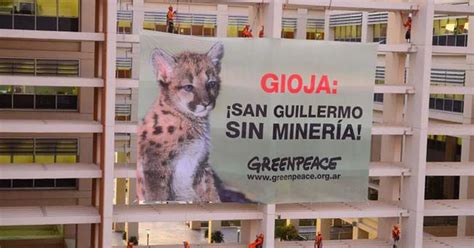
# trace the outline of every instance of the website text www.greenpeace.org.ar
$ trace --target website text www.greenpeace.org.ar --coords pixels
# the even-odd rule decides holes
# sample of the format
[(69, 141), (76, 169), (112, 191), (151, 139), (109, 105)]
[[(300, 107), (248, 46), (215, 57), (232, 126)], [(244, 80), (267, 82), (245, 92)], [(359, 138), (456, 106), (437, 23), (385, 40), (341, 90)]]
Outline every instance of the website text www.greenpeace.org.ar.
[(339, 180), (342, 174), (338, 174), (334, 173), (335, 174), (304, 174), (282, 175), (263, 175), (247, 174), (247, 179), (253, 181), (269, 181), (275, 183), (279, 181), (287, 181), (308, 180), (323, 180), (327, 181), (334, 180)]

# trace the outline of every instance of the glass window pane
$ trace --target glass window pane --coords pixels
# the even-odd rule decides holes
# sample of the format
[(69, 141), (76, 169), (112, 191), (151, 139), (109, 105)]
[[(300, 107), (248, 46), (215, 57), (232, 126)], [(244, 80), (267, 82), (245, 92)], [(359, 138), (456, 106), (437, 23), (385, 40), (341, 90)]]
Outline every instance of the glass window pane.
[(34, 182), (34, 187), (37, 187), (41, 188), (42, 187), (47, 188), (51, 188), (55, 186), (55, 180), (53, 179), (35, 179)]
[(14, 29), (29, 30), (34, 30), (35, 28), (35, 17), (32, 15), (25, 15), (17, 14), (15, 15), (14, 16)]
[(72, 188), (76, 187), (76, 179), (56, 179), (56, 187), (63, 187)]
[(4, 164), (11, 163), (11, 155), (0, 155), (0, 164)]
[(36, 95), (35, 100), (35, 109), (56, 109), (56, 96), (54, 95)]
[(0, 15), (11, 15), (13, 12), (13, 0), (0, 0)]
[(10, 94), (0, 94), (0, 108), (5, 108), (9, 109), (12, 108), (12, 97), (14, 97)]
[(24, 94), (14, 94), (13, 97), (13, 108), (28, 109), (33, 109), (34, 107), (34, 95)]
[(340, 39), (341, 37), (341, 31), (340, 27), (335, 27), (335, 39)]
[(238, 26), (229, 25), (227, 28), (227, 37), (237, 37), (238, 35)]
[(77, 161), (77, 156), (75, 155), (56, 155), (56, 163), (76, 163)]
[(440, 35), (441, 30), (440, 29), (440, 20), (434, 20), (433, 27), (433, 35)]
[(0, 85), (0, 94), (11, 94), (13, 91), (13, 87), (8, 85)]
[(16, 94), (34, 94), (35, 92), (35, 87), (33, 86), (13, 86), (13, 93)]
[(16, 14), (29, 15), (34, 15), (35, 13), (35, 9), (34, 0), (16, 0), (14, 5), (15, 11)]
[(31, 179), (16, 179), (14, 180), (13, 181), (13, 188), (29, 188), (33, 187), (33, 180)]
[(58, 109), (77, 110), (78, 108), (78, 97), (75, 95), (57, 95), (57, 107)]
[(34, 161), (33, 155), (13, 155), (13, 163), (33, 163)]
[(40, 86), (36, 86), (35, 89), (35, 94), (38, 95), (55, 95), (56, 93), (56, 87)]
[(78, 88), (76, 87), (54, 87), (55, 89), (55, 94), (60, 95), (77, 95), (78, 93)]
[(381, 35), (382, 37), (386, 37), (387, 35), (387, 24), (381, 24)]
[(35, 163), (55, 163), (54, 159), (54, 155), (45, 155), (41, 154), (43, 155), (36, 155), (35, 158)]
[(463, 101), (459, 101), (455, 100), (453, 104), (453, 111), (455, 112), (462, 113), (463, 111)]
[(446, 28), (446, 26), (448, 21), (447, 19), (443, 19), (441, 20), (440, 21), (440, 34), (442, 35), (447, 33)]
[(0, 28), (3, 29), (11, 29), (13, 24), (13, 5), (13, 0), (0, 0)]
[(0, 188), (11, 188), (11, 185), (12, 181), (8, 179), (4, 180), (0, 180)]
[(381, 29), (380, 24), (377, 24), (373, 25), (373, 37), (377, 37), (377, 38), (381, 37)]
[(63, 31), (78, 32), (79, 30), (79, 18), (77, 17), (59, 17), (58, 20), (58, 31)]
[(78, 18), (79, 16), (79, 0), (58, 0), (59, 2), (59, 17), (73, 17)]
[(128, 161), (128, 159), (127, 152), (115, 152), (115, 163), (127, 163)]
[(43, 16), (56, 17), (57, 15), (57, 5), (55, 0), (36, 0), (37, 11), (37, 15), (39, 16)]

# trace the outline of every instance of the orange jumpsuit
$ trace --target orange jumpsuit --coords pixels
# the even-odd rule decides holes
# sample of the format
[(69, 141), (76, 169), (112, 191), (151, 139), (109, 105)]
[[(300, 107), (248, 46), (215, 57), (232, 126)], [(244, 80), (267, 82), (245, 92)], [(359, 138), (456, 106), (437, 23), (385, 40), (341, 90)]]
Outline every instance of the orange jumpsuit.
[(253, 37), (251, 31), (250, 33), (249, 27), (250, 26), (246, 25), (243, 30), (242, 33), (243, 37), (250, 38), (252, 38)]

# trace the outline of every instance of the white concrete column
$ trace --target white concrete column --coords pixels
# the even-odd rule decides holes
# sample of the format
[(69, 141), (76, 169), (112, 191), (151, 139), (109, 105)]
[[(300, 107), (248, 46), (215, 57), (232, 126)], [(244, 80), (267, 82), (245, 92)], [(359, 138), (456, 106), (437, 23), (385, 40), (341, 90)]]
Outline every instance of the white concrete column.
[[(467, 68), (471, 68), (466, 72), (465, 86), (470, 87), (474, 87), (474, 55), (471, 54), (474, 50), (474, 28), (469, 28), (468, 33), (469, 38), (467, 46), (468, 52), (466, 59)], [(459, 199), (474, 199), (474, 177), (461, 176), (460, 178)], [(474, 137), (470, 136), (466, 136), (462, 138), (461, 162), (470, 162), (474, 161)], [(458, 236), (474, 236), (474, 217), (458, 216)], [(463, 124), (474, 124), (474, 97), (471, 95), (464, 95), (464, 111), (463, 115), (464, 119)], [(474, 24), (474, 16), (469, 16), (469, 22)], [(474, 0), (470, 0), (469, 4), (474, 6)]]
[(265, 37), (272, 38), (281, 38), (281, 35), (282, 25), (281, 25), (283, 13), (283, 7), (282, 0), (274, 0), (267, 4), (266, 4), (264, 12), (265, 33)]
[(261, 232), (261, 221), (259, 220), (242, 220), (241, 223), (241, 230), (240, 228), (241, 237), (240, 235), (241, 244), (249, 244), (255, 240), (257, 235)]
[(334, 33), (332, 31), (330, 27), (330, 17), (331, 11), (329, 10), (325, 10), (324, 20), (325, 18), (324, 25), (324, 40), (328, 41), (329, 40), (334, 40)]
[(100, 112), (100, 121), (103, 126), (103, 131), (100, 137), (100, 166), (103, 173), (99, 185), (100, 192), (99, 203), (99, 210), (101, 223), (99, 225), (99, 248), (107, 248), (112, 246), (112, 234), (111, 230), (112, 224), (113, 208), (114, 152), (115, 99), (116, 95), (115, 65), (116, 53), (116, 25), (117, 3), (115, 0), (108, 0), (104, 2), (99, 15), (103, 21), (104, 26), (105, 40), (99, 50), (103, 59), (101, 74), (104, 80), (104, 87), (101, 93), (102, 104)]
[(368, 12), (362, 12), (362, 16), (361, 31), (361, 43), (365, 43), (368, 42), (368, 27), (369, 29), (368, 20)]
[(297, 22), (296, 35), (296, 39), (306, 39), (307, 22), (308, 16), (308, 10), (306, 9), (298, 9), (297, 12)]
[(434, 1), (430, 0), (417, 0), (413, 2), (419, 5), (419, 11), (413, 16), (412, 42), (417, 48), (417, 52), (409, 55), (409, 70), (407, 79), (408, 83), (416, 88), (415, 94), (411, 95), (407, 98), (407, 108), (405, 125), (411, 126), (414, 134), (406, 137), (404, 152), (403, 165), (411, 169), (411, 176), (405, 178), (402, 188), (401, 199), (401, 206), (409, 211), (409, 217), (402, 219), (402, 228), (401, 243), (402, 247), (422, 247), (423, 241), (424, 196), (425, 189), (426, 167), (427, 137), (427, 131), (429, 115), (429, 99), (430, 79), (432, 59), (432, 38), (434, 10)]
[[(404, 75), (406, 60), (406, 54), (396, 53), (387, 53), (385, 56), (385, 84), (404, 84)], [(400, 94), (384, 94), (383, 110), (383, 114), (382, 118), (384, 123), (402, 123), (405, 100), (405, 96)], [(401, 162), (402, 152), (402, 136), (381, 136), (381, 151), (380, 158), (382, 162)], [(400, 178), (394, 177), (381, 177), (379, 185), (378, 200), (387, 201), (398, 201), (400, 197)], [(387, 31), (387, 44), (397, 44), (404, 43), (404, 30), (399, 12), (389, 12), (388, 16)], [(398, 218), (378, 218), (378, 238), (389, 240), (391, 230), (393, 225), (398, 223)]]
[(228, 18), (229, 18), (228, 10), (228, 6), (223, 4), (218, 4), (217, 7), (217, 31), (216, 36), (219, 37), (227, 37)]
[(133, 10), (132, 29), (132, 34), (137, 35), (138, 35), (143, 28), (144, 16), (144, 1), (142, 0), (133, 0)]
[(274, 248), (275, 246), (275, 241), (274, 237), (275, 229), (275, 217), (276, 205), (274, 204), (266, 204), (262, 206), (261, 206), (263, 214), (262, 226), (262, 230), (264, 234), (264, 248)]

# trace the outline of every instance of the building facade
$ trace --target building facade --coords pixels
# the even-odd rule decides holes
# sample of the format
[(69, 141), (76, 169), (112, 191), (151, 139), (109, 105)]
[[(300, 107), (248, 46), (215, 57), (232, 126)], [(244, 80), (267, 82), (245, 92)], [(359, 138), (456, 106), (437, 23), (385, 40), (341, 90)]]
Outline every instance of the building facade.
[[(178, 221), (195, 223), (208, 222), (211, 230), (219, 229), (222, 221), (240, 221), (242, 248), (262, 231), (267, 237), (273, 237), (275, 228), (283, 220), (299, 227), (308, 224), (338, 245), (338, 239), (349, 238), (353, 247), (387, 246), (392, 225), (400, 223), (403, 235), (401, 247), (434, 247), (447, 243), (454, 246), (471, 242), (474, 235), (474, 107), (474, 39), (470, 39), (474, 1), (459, 0), (369, 1), (253, 0), (211, 1), (118, 0), (2, 0), (0, 7), (0, 247), (112, 247), (112, 231), (125, 231), (125, 238), (138, 237), (143, 245), (144, 237), (139, 235), (139, 222), (157, 222)], [(176, 32), (181, 35), (240, 38), (244, 25), (250, 25), (255, 38), (264, 26), (266, 38), (276, 38), (379, 43), (374, 100), (374, 119), (368, 201), (363, 203), (248, 205), (231, 204), (142, 206), (137, 204), (135, 192), (136, 133), (139, 71), (139, 34), (141, 30), (166, 31), (166, 10), (171, 3), (177, 11)], [(405, 23), (410, 13), (414, 17), (410, 42), (405, 40)], [(266, 240), (265, 247), (286, 247), (270, 238)], [(336, 228), (350, 230), (344, 234), (334, 235)]]

